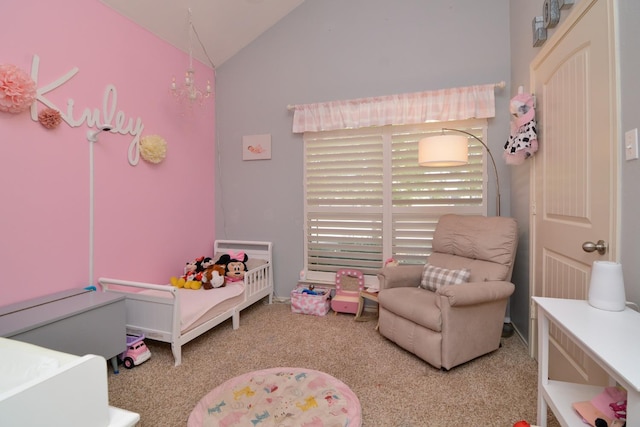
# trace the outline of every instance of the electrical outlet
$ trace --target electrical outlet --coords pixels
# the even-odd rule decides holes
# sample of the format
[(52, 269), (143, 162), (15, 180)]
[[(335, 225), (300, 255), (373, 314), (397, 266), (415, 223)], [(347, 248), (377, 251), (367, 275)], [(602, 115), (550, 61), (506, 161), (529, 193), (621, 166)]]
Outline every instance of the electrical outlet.
[(630, 160), (638, 159), (638, 129), (636, 128), (625, 132), (625, 142), (624, 140), (625, 148), (625, 158), (627, 161)]

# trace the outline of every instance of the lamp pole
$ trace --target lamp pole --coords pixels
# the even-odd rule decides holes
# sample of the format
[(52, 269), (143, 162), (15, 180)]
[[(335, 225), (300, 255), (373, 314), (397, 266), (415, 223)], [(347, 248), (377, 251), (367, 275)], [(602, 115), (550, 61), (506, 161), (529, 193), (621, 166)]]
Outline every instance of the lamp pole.
[(495, 161), (493, 156), (488, 146), (480, 139), (476, 136), (466, 131), (457, 129), (449, 128), (443, 128), (442, 131), (453, 131), (462, 133), (472, 137), (481, 143), (485, 149), (491, 160), (496, 178), (496, 189), (497, 193), (496, 200), (496, 210), (497, 216), (501, 216), (500, 205), (500, 199), (501, 201), (499, 178), (498, 173)]

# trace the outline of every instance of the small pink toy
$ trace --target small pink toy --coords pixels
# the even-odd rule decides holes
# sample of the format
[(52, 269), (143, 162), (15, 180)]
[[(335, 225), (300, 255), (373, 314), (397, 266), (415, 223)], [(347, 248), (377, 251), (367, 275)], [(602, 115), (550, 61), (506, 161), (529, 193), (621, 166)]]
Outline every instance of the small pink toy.
[(127, 369), (131, 369), (136, 366), (146, 361), (152, 356), (144, 341), (144, 335), (139, 335), (141, 336), (127, 334), (127, 348), (120, 356), (120, 358)]
[(393, 258), (388, 258), (385, 262), (384, 266), (389, 266), (393, 267), (394, 266), (398, 266), (399, 264), (399, 262)]

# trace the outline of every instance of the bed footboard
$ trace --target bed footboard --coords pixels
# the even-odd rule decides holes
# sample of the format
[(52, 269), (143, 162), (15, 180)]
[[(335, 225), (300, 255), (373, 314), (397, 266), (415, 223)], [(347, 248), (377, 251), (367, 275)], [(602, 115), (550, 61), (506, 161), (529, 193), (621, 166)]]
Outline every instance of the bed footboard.
[[(100, 278), (98, 281), (104, 291), (116, 293), (126, 296), (126, 313), (127, 333), (143, 334), (150, 339), (171, 343), (179, 341), (180, 331), (180, 295), (177, 288), (173, 286), (106, 278)], [(165, 297), (147, 295), (138, 293), (144, 290), (162, 291)], [(124, 286), (126, 289), (119, 288)]]

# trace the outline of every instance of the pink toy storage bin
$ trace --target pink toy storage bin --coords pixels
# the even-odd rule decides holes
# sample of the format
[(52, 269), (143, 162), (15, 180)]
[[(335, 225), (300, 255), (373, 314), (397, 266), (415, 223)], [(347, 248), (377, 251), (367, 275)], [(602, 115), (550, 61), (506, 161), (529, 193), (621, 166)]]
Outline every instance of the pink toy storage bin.
[(316, 295), (308, 294), (303, 292), (308, 287), (298, 286), (297, 288), (291, 291), (291, 309), (293, 313), (310, 314), (308, 315), (324, 316), (328, 313), (330, 306), (330, 290), (326, 288), (320, 288), (316, 287), (312, 290), (318, 293), (322, 292), (322, 294)]

